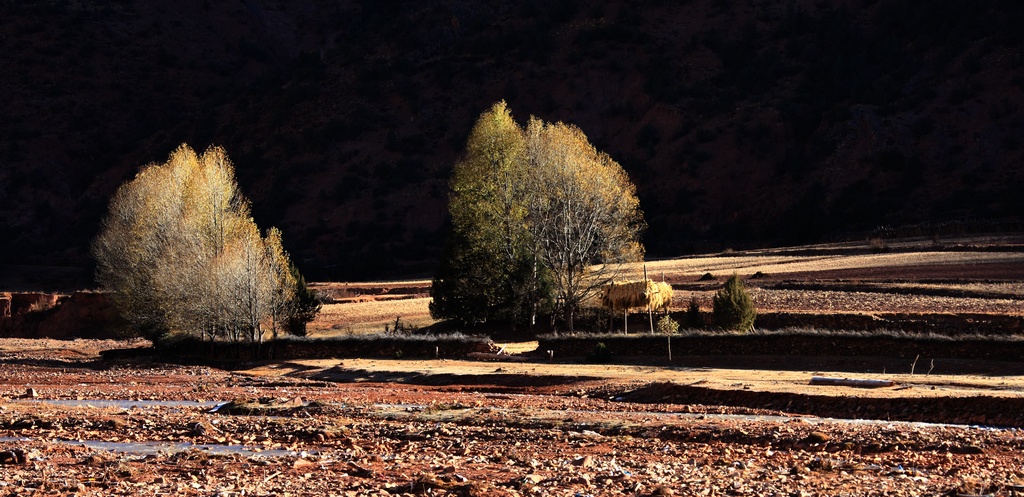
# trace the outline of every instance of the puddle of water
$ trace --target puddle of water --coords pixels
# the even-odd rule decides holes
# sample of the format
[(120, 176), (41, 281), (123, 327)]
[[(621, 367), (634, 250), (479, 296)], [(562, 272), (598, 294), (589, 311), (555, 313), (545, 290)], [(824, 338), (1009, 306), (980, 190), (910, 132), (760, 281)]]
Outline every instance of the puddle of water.
[(82, 446), (93, 449), (141, 456), (176, 453), (194, 449), (222, 455), (228, 454), (249, 457), (274, 457), (299, 456), (300, 452), (283, 449), (262, 449), (240, 445), (200, 444), (194, 444), (182, 442), (109, 442), (89, 440), (82, 441), (58, 440), (59, 443)]
[[(93, 440), (66, 440), (58, 439), (54, 441), (61, 444), (83, 446), (91, 449), (122, 453), (127, 455), (142, 456), (165, 454), (172, 454), (193, 449), (206, 451), (212, 454), (235, 454), (247, 457), (274, 457), (299, 456), (303, 454), (297, 451), (282, 449), (263, 449), (238, 445), (200, 444), (194, 444), (183, 442), (109, 442)], [(0, 437), (0, 442), (32, 442), (33, 438), (17, 437)]]
[(380, 403), (371, 404), (375, 408), (387, 410), (400, 410), (413, 412), (417, 411), (421, 411), (427, 408), (426, 404), (397, 403), (390, 404)]
[(112, 407), (128, 409), (137, 408), (165, 407), (170, 408), (187, 408), (191, 407), (206, 408), (214, 407), (224, 403), (219, 401), (198, 401), (176, 400), (118, 400), (96, 399), (84, 399), (80, 400), (72, 399), (33, 399), (25, 401), (32, 402), (37, 402), (70, 407), (88, 407), (105, 408)]
[[(101, 450), (135, 456), (144, 456), (164, 454), (168, 455), (190, 450), (199, 450), (218, 455), (238, 455), (246, 457), (294, 457), (317, 452), (318, 451), (298, 451), (283, 449), (264, 449), (257, 447), (238, 445), (214, 444), (195, 444), (184, 442), (111, 442), (95, 440), (68, 440), (58, 439), (53, 441), (61, 444), (82, 446), (96, 450)], [(21, 442), (32, 442), (33, 438), (19, 437), (0, 437), (0, 443)]]

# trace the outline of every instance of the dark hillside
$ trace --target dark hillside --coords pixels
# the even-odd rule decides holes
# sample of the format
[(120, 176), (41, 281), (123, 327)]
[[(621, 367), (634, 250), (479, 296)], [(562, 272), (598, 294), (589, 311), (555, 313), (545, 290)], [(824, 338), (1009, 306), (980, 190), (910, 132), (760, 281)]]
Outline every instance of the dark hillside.
[(650, 256), (677, 255), (694, 250), (801, 242), (912, 224), (925, 232), (947, 229), (1021, 229), (1024, 206), (1024, 65), (1024, 4), (1015, 1), (659, 2), (505, 1), (228, 1), (0, 2), (0, 39), (5, 40), (0, 79), (0, 258), (9, 264), (89, 266), (88, 244), (115, 188), (145, 162), (164, 159), (180, 143), (225, 145), (260, 226), (282, 227), (286, 245), (311, 279), (366, 278), (428, 274), (442, 244), (447, 175), (477, 115), (497, 99), (506, 99), (516, 116), (575, 122), (601, 148), (621, 163), (636, 183), (649, 226), (645, 238)]

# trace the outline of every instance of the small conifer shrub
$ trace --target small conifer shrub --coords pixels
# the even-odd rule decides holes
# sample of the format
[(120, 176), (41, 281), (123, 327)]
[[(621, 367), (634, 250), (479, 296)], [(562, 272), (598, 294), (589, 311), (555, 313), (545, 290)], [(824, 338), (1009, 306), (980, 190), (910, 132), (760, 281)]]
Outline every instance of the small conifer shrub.
[(725, 330), (748, 331), (752, 329), (756, 314), (756, 310), (752, 300), (743, 283), (737, 275), (733, 274), (727, 281), (722, 289), (713, 296), (713, 317), (715, 324)]
[(699, 304), (696, 298), (691, 298), (686, 314), (686, 327), (693, 329), (699, 329), (704, 328), (705, 324), (701, 313)]

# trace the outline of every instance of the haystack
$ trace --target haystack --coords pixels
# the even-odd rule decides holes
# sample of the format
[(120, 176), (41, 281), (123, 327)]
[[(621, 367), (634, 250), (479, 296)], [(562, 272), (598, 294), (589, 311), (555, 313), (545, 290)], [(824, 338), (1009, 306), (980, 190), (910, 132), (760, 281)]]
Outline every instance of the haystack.
[(617, 281), (604, 286), (601, 293), (601, 305), (614, 311), (623, 311), (633, 308), (650, 308), (654, 310), (663, 310), (667, 309), (672, 299), (673, 291), (670, 284), (663, 282), (655, 282), (648, 279), (637, 281)]

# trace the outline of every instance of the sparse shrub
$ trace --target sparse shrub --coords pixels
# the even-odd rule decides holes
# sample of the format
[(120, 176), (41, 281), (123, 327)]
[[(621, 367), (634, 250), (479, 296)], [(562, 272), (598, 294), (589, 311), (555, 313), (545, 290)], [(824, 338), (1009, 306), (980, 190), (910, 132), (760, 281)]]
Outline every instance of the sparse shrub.
[(756, 309), (742, 281), (737, 275), (733, 274), (727, 281), (722, 289), (716, 293), (713, 299), (713, 315), (715, 324), (725, 330), (749, 331), (752, 327), (756, 316)]
[(321, 290), (317, 289), (319, 290), (314, 290), (314, 294), (315, 298), (321, 305), (332, 304), (336, 302), (331, 292), (325, 290)]
[(657, 321), (656, 328), (659, 333), (668, 334), (673, 334), (678, 332), (680, 324), (674, 320), (668, 315), (666, 314)]
[(605, 342), (598, 342), (594, 347), (589, 357), (590, 362), (597, 363), (606, 363), (610, 361), (611, 357), (611, 353)]
[(693, 329), (704, 328), (704, 322), (700, 312), (699, 302), (695, 298), (691, 298), (686, 314), (686, 326)]
[(407, 335), (412, 334), (416, 331), (417, 327), (413, 324), (402, 322), (401, 317), (397, 315), (393, 324), (393, 329), (390, 324), (385, 324), (384, 333), (385, 336), (392, 335)]
[(298, 336), (305, 336), (307, 332), (307, 324), (314, 319), (321, 309), (323, 304), (318, 293), (308, 287), (303, 276), (294, 264), (288, 261), (288, 270), (291, 276), (290, 280), (294, 286), (290, 297), (282, 308), (284, 312), (287, 330), (292, 334)]

